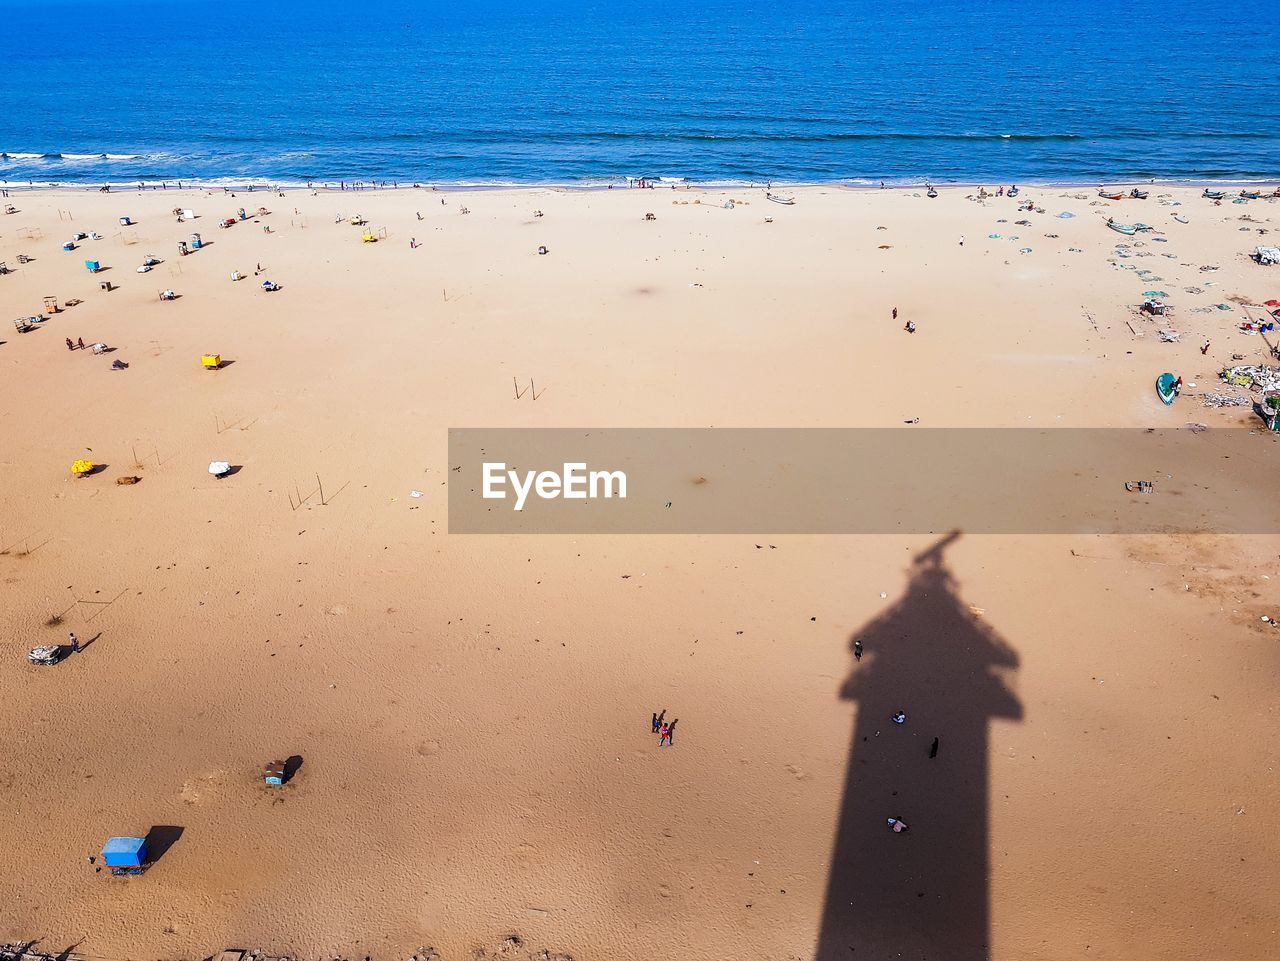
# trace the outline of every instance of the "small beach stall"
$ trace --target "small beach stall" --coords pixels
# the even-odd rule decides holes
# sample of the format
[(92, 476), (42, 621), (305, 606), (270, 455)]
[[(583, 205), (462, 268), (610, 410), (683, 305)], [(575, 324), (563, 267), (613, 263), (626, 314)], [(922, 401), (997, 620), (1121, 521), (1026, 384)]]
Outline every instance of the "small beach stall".
[(203, 354), (201, 357), (201, 364), (203, 369), (215, 370), (221, 367), (222, 361), (220, 354)]
[(132, 226), (135, 222), (128, 216), (121, 216), (118, 220), (119, 226)]
[(104, 863), (111, 871), (112, 875), (141, 874), (146, 864), (146, 852), (145, 839), (140, 837), (115, 836), (108, 839), (101, 850)]
[(84, 262), (87, 270), (91, 273), (97, 273), (102, 269), (99, 261), (95, 260), (87, 260)]
[(264, 768), (264, 783), (268, 786), (283, 786), (286, 772), (286, 766), (284, 761), (278, 760), (274, 760), (267, 763)]
[(190, 236), (189, 242), (191, 250), (199, 250), (202, 246), (202, 241), (200, 233), (192, 233)]

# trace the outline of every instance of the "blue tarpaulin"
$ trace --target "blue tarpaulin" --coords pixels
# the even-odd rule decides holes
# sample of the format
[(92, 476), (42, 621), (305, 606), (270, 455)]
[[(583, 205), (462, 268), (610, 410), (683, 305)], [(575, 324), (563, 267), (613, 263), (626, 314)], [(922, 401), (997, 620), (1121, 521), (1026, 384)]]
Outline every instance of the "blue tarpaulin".
[(145, 839), (140, 837), (110, 837), (103, 846), (102, 853), (105, 864), (110, 867), (137, 867), (143, 865), (146, 856), (145, 845)]

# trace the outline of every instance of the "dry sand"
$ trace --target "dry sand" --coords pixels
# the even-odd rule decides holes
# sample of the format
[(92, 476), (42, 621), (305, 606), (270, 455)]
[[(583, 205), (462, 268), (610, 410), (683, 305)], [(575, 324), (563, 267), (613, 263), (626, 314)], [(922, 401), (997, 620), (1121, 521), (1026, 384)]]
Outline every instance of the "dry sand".
[[(456, 960), (519, 932), (526, 946), (592, 958), (1264, 959), (1280, 944), (1276, 675), (1280, 628), (1280, 537), (962, 536), (914, 562), (938, 537), (465, 538), (446, 532), (446, 428), (461, 426), (895, 426), (916, 415), (928, 426), (1166, 426), (1247, 423), (1248, 411), (1202, 409), (1195, 397), (1235, 352), (1261, 361), (1260, 338), (1234, 332), (1247, 303), (1280, 296), (1280, 275), (1243, 256), (1280, 224), (1280, 202), (1212, 205), (1189, 188), (1102, 206), (1089, 190), (1027, 189), (1044, 215), (966, 194), (799, 188), (794, 207), (766, 202), (762, 191), (243, 193), (38, 192), (10, 198), (20, 212), (0, 218), (0, 315), (0, 700), (0, 940), (32, 938), (98, 958), (202, 958), (230, 944), (308, 955), (400, 957), (425, 944)], [(144, 877), (113, 878), (87, 863), (106, 837), (168, 825), (183, 832)], [(1164, 345), (1132, 309), (1145, 288), (1168, 290), (1183, 342)], [(1167, 240), (1117, 262), (1105, 216), (1154, 224)], [(28, 665), (27, 648), (64, 641), (71, 630), (90, 646), (54, 669)], [(25, 335), (7, 325), (49, 295), (83, 300)], [(1170, 409), (1158, 404), (1151, 384), (1163, 369), (1198, 383)], [(263, 788), (260, 765), (293, 754), (304, 764), (283, 791)], [(681, 718), (674, 747), (660, 751), (647, 729), (653, 709)], [(1276, 445), (1259, 436), (1257, 483), (1275, 485)], [(388, 235), (373, 245), (333, 217), (359, 213)], [(221, 231), (214, 222), (242, 205), (271, 215)], [(66, 351), (64, 336), (116, 347), (110, 356)], [(195, 228), (212, 244), (182, 259), (174, 246)], [(108, 466), (78, 481), (66, 469), (81, 455)], [(74, 230), (102, 232), (72, 254), (58, 249)], [(212, 458), (241, 467), (220, 483), (205, 473)], [(215, 373), (198, 366), (206, 350), (233, 362)], [(201, 219), (176, 225), (173, 206), (194, 207)], [(134, 271), (148, 252), (165, 261), (146, 276)], [(1118, 264), (1148, 268), (1163, 279), (1146, 283)], [(259, 290), (255, 264), (283, 290)], [(513, 377), (540, 392), (515, 400)]]

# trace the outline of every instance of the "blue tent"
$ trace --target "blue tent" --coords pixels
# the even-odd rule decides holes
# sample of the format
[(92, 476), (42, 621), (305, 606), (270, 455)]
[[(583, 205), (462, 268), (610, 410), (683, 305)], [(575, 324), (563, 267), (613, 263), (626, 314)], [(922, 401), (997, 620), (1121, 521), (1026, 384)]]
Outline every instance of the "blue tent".
[(145, 839), (140, 837), (111, 837), (105, 843), (102, 850), (103, 862), (109, 867), (141, 867), (146, 861)]

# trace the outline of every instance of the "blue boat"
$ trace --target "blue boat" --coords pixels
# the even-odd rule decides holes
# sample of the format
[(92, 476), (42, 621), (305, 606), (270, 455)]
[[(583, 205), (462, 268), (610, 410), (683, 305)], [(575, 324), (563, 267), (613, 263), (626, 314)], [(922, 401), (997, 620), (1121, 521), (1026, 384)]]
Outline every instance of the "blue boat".
[(147, 856), (145, 842), (145, 838), (120, 836), (108, 838), (102, 849), (103, 862), (111, 871), (112, 875), (141, 874), (145, 866)]
[(1223, 191), (1213, 190), (1206, 188), (1202, 195), (1203, 198), (1213, 200), (1220, 200), (1224, 199), (1225, 195)]
[(1156, 385), (1157, 394), (1164, 405), (1171, 405), (1174, 399), (1179, 392), (1178, 379), (1174, 374), (1166, 372), (1162, 374), (1157, 378)]

